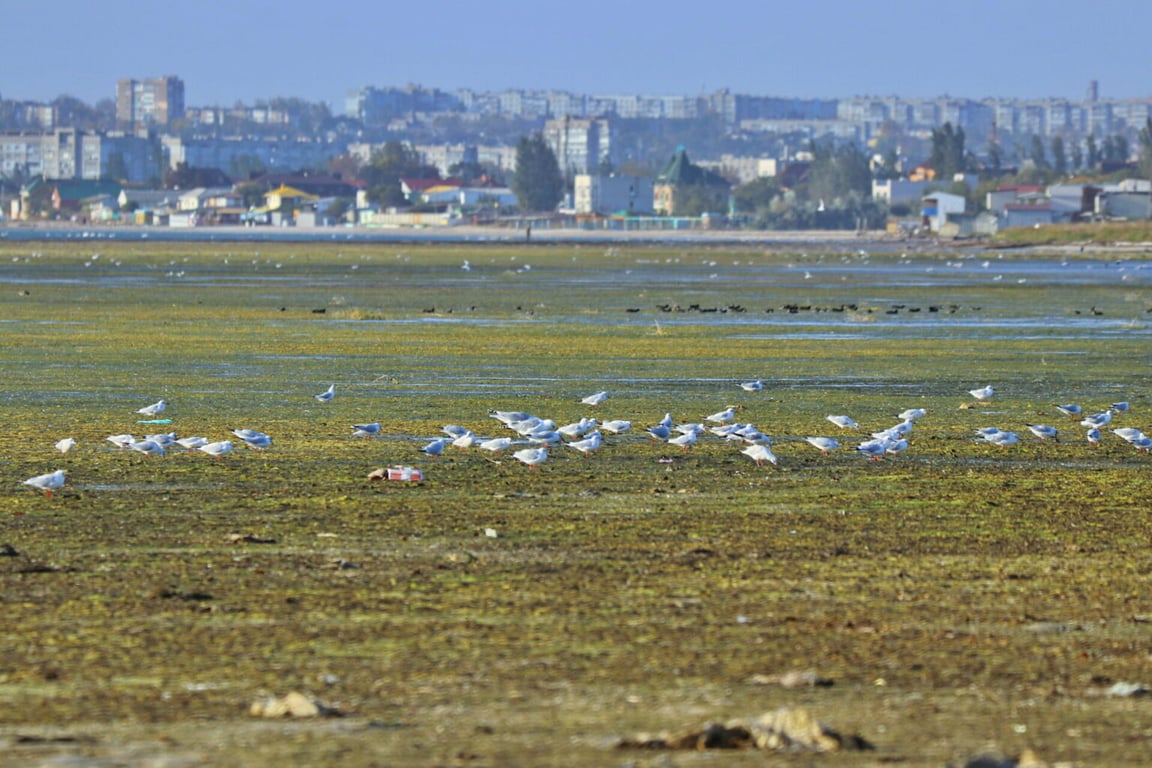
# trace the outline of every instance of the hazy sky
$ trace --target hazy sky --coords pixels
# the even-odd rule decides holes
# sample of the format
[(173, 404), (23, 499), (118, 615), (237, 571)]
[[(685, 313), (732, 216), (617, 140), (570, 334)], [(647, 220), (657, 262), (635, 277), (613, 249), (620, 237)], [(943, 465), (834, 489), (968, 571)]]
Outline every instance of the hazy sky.
[(933, 3), (920, 0), (727, 1), (637, 0), (554, 2), (547, 0), (435, 0), (431, 2), (350, 0), (333, 4), (299, 0), (160, 3), (120, 0), (58, 0), (54, 3), (9, 2), (0, 13), (0, 97), (47, 101), (65, 93), (89, 102), (114, 97), (117, 79), (176, 75), (184, 80), (188, 106), (228, 105), (285, 95), (326, 102), (341, 114), (347, 91), (362, 86), (400, 86), (411, 83), (444, 89), (552, 88), (584, 93), (693, 95), (726, 87), (737, 93), (805, 97), (846, 97), (860, 95), (1083, 98), (1094, 78), (1104, 98), (1152, 97), (1152, 69), (1147, 62), (1152, 36), (1152, 4), (1142, 0), (977, 0)]

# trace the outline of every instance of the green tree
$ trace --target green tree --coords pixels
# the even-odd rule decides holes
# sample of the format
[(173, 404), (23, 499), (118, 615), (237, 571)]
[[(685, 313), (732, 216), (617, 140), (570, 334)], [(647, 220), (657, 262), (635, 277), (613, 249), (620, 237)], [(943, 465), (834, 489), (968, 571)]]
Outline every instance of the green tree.
[(414, 178), (435, 179), (439, 178), (438, 169), (424, 163), (419, 153), (408, 144), (396, 141), (389, 141), (371, 155), (369, 163), (360, 170), (361, 179), (368, 185), (367, 199), (384, 207), (404, 206), (407, 202), (401, 188), (400, 178)]
[(1086, 139), (1086, 163), (1088, 168), (1095, 169), (1100, 161), (1100, 153), (1094, 134), (1089, 134)]
[(1072, 143), (1070, 166), (1073, 170), (1081, 170), (1084, 166), (1084, 157), (1083, 150), (1079, 141)]
[(1152, 178), (1152, 118), (1146, 118), (1145, 125), (1140, 129), (1138, 138), (1140, 147), (1139, 156), (1139, 162), (1142, 175), (1146, 178)]
[(555, 155), (539, 132), (530, 137), (522, 137), (518, 143), (516, 157), (516, 168), (511, 181), (511, 189), (516, 194), (520, 208), (532, 211), (553, 211), (564, 196), (564, 181)]
[(1064, 143), (1063, 138), (1059, 136), (1054, 136), (1051, 142), (1052, 167), (1058, 175), (1062, 176), (1067, 173), (1068, 167), (1067, 156)]
[(1050, 167), (1048, 161), (1044, 144), (1042, 138), (1037, 134), (1033, 134), (1031, 138), (1031, 145), (1030, 158), (1037, 169), (1045, 170)]
[(104, 177), (122, 182), (126, 181), (128, 177), (128, 170), (125, 158), (122, 152), (117, 150), (109, 153), (107, 163), (103, 175)]
[(955, 174), (965, 170), (965, 136), (963, 128), (954, 128), (950, 122), (946, 122), (941, 128), (932, 130), (931, 137), (931, 152), (929, 162), (930, 166), (936, 171), (936, 180), (952, 179)]

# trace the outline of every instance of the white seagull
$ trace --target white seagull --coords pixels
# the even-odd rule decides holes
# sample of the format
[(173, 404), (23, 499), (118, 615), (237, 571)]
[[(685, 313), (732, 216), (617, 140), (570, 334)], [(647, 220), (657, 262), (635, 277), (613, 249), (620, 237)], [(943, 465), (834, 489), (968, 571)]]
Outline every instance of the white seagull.
[(710, 421), (715, 423), (724, 424), (731, 421), (735, 418), (736, 406), (728, 406), (725, 410), (713, 414), (706, 417), (705, 421)]
[(1110, 409), (1087, 416), (1080, 422), (1081, 426), (1088, 428), (1101, 428), (1106, 426), (1112, 421), (1112, 412)]
[(76, 440), (70, 437), (59, 440), (54, 447), (62, 453), (68, 453), (76, 444)]
[(322, 393), (315, 395), (314, 396), (317, 401), (324, 402), (331, 401), (335, 395), (335, 386), (333, 383), (329, 388)]
[(133, 442), (129, 447), (131, 449), (149, 456), (165, 456), (165, 448), (158, 442), (151, 439), (140, 440)]
[(36, 489), (44, 491), (46, 498), (51, 498), (53, 491), (62, 487), (65, 482), (67, 475), (67, 470), (57, 470), (53, 472), (32, 477), (23, 481), (24, 484)]
[(1093, 427), (1087, 430), (1086, 439), (1089, 444), (1096, 447), (1099, 443), (1101, 438), (1101, 434), (1098, 428)]
[(887, 439), (880, 438), (863, 442), (858, 445), (856, 450), (863, 455), (868, 456), (870, 460), (878, 461), (882, 460), (892, 442)]
[(200, 446), (197, 449), (222, 461), (222, 456), (233, 451), (233, 443), (227, 440), (208, 443)]
[(591, 452), (601, 447), (602, 443), (602, 434), (598, 431), (593, 431), (581, 440), (565, 444), (570, 448), (579, 451), (586, 458), (590, 456)]
[(928, 410), (921, 408), (915, 408), (913, 409), (908, 409), (900, 413), (897, 417), (904, 421), (914, 421), (926, 415)]
[(1017, 434), (1013, 432), (996, 430), (998, 431), (984, 435), (984, 440), (1004, 449), (1019, 442), (1019, 438)]
[(859, 429), (859, 424), (851, 418), (845, 415), (829, 415), (825, 418), (830, 422), (839, 427), (845, 429)]
[(509, 448), (512, 444), (511, 438), (503, 437), (483, 441), (478, 444), (478, 447), (493, 453), (500, 453)]
[(353, 437), (359, 437), (370, 438), (380, 433), (381, 425), (377, 422), (363, 424), (352, 425)]
[(106, 439), (121, 449), (125, 449), (129, 448), (131, 444), (135, 442), (134, 436), (130, 434), (109, 435)]
[(621, 420), (610, 420), (602, 423), (600, 428), (613, 434), (620, 434), (630, 429), (632, 425), (631, 421)]
[(457, 448), (466, 449), (473, 447), (479, 442), (474, 433), (470, 430), (466, 430), (465, 432), (452, 440), (451, 445)]
[(994, 394), (994, 389), (992, 385), (988, 385), (982, 388), (970, 390), (969, 393), (972, 397), (982, 401), (991, 398)]
[(778, 463), (778, 459), (773, 453), (768, 446), (762, 443), (753, 443), (742, 449), (741, 453), (747, 455), (754, 460), (757, 466), (762, 466), (766, 462), (776, 466)]
[(434, 459), (438, 457), (443, 453), (444, 449), (448, 443), (447, 439), (443, 438), (436, 438), (419, 450)]
[(755, 392), (763, 390), (763, 381), (758, 379), (757, 380), (741, 383), (740, 386), (745, 392)]
[(534, 469), (540, 464), (547, 460), (548, 456), (547, 446), (542, 445), (538, 447), (522, 449), (513, 453), (513, 458), (527, 465), (530, 469)]
[(1082, 414), (1083, 409), (1079, 404), (1068, 403), (1070, 404), (1056, 405), (1057, 410), (1071, 419), (1074, 419)]
[(1040, 425), (1026, 424), (1027, 428), (1039, 439), (1044, 440), (1051, 438), (1059, 443), (1058, 432), (1056, 428), (1046, 425)]
[(135, 412), (139, 414), (147, 416), (155, 416), (165, 411), (167, 404), (167, 400), (162, 399), (157, 402), (139, 409)]
[(580, 400), (581, 403), (592, 406), (601, 405), (608, 397), (608, 392), (604, 391), (601, 391), (585, 397)]
[(174, 442), (189, 451), (197, 449), (209, 442), (206, 438), (198, 436), (189, 436), (191, 437), (179, 438)]
[(834, 438), (814, 436), (816, 437), (806, 437), (804, 440), (814, 447), (820, 450), (824, 455), (828, 455), (830, 451), (836, 450), (840, 448), (840, 443)]
[(680, 447), (686, 452), (688, 448), (696, 443), (698, 433), (695, 431), (690, 431), (681, 434), (668, 440), (669, 444), (675, 445)]
[(657, 424), (647, 429), (648, 432), (653, 440), (666, 440), (671, 435), (671, 431), (670, 427), (662, 424)]

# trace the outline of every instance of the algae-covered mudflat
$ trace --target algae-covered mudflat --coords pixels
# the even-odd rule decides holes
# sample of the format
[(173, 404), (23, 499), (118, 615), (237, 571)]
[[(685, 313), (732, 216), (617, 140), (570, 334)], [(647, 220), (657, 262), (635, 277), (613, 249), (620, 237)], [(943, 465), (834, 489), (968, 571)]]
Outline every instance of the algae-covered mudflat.
[[(267, 243), (19, 243), (0, 246), (0, 363), (4, 422), (0, 442), (0, 748), (18, 765), (763, 765), (766, 761), (943, 766), (986, 751), (1010, 756), (1030, 748), (1050, 764), (1115, 765), (1138, 761), (1152, 724), (1147, 702), (1116, 684), (1152, 684), (1151, 458), (1108, 430), (1151, 427), (1152, 271), (1142, 260), (866, 248), (849, 242), (776, 251), (748, 245)], [(785, 706), (803, 706), (832, 728), (867, 738), (874, 752), (775, 759), (760, 753), (618, 752), (621, 738), (755, 715)], [(491, 409), (524, 411), (563, 425), (585, 417), (633, 422), (587, 457), (560, 445), (534, 470), (503, 453), (449, 447), (435, 460), (419, 450), (452, 423), (483, 437), (516, 436), (488, 414)], [(699, 422), (729, 406), (771, 438), (778, 465), (756, 466), (737, 442), (706, 433), (684, 450), (646, 433), (668, 412), (677, 424)], [(115, 447), (107, 436), (169, 432), (238, 444), (221, 459), (171, 446), (163, 458)], [(249, 716), (252, 703), (296, 691), (342, 712), (339, 718), (268, 720)], [(922, 407), (906, 450), (878, 461), (856, 453), (856, 445)], [(1094, 447), (1056, 404), (1079, 403), (1087, 415), (1126, 401)], [(369, 481), (373, 469), (402, 464), (422, 469), (423, 482)], [(70, 478), (50, 499), (21, 481), (59, 468)], [(833, 684), (789, 689), (771, 682), (788, 671), (810, 671)], [(1019, 434), (1018, 443), (999, 448), (974, 434), (990, 425)], [(233, 428), (269, 433), (267, 450), (245, 449)], [(162, 398), (168, 423), (147, 424), (138, 409)], [(835, 436), (844, 447), (825, 456), (803, 440)], [(1026, 424), (1056, 426), (1060, 440), (1039, 440)], [(844, 432), (824, 418), (849, 414), (862, 428)], [(378, 436), (353, 438), (352, 425), (379, 421)], [(997, 394), (979, 402), (968, 391), (988, 384)], [(609, 397), (596, 407), (579, 401), (597, 390)], [(68, 436), (78, 444), (64, 455), (53, 444)], [(313, 398), (335, 383), (331, 402)]]

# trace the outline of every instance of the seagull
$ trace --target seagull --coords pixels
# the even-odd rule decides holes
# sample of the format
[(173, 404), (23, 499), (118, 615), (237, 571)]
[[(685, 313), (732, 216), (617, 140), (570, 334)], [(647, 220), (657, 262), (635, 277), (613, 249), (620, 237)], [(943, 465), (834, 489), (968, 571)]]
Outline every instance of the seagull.
[(130, 434), (109, 435), (106, 439), (121, 449), (127, 449), (135, 440), (134, 436)]
[(664, 417), (658, 422), (658, 425), (666, 427), (671, 428), (674, 422), (671, 413), (666, 413)]
[(686, 452), (688, 448), (696, 443), (698, 433), (695, 431), (689, 431), (668, 440), (668, 444), (676, 445), (680, 447)]
[(859, 429), (858, 423), (848, 416), (842, 415), (830, 415), (825, 418), (835, 425), (844, 429)]
[(1005, 450), (1008, 446), (1013, 445), (1019, 442), (1019, 437), (1015, 432), (997, 430), (996, 432), (985, 435), (983, 439), (997, 446)]
[(194, 450), (199, 448), (204, 445), (208, 444), (208, 440), (206, 438), (198, 436), (191, 436), (193, 437), (178, 438), (175, 442), (187, 450)]
[(907, 438), (898, 438), (900, 439), (890, 440), (887, 445), (885, 451), (886, 454), (897, 455), (907, 449), (909, 444)]
[(165, 448), (170, 447), (176, 440), (176, 432), (170, 433), (163, 433), (147, 435), (144, 440), (150, 440), (155, 442)]
[(133, 442), (129, 447), (133, 450), (140, 452), (148, 456), (154, 455), (161, 456), (165, 456), (165, 450), (163, 446), (154, 440), (146, 439), (145, 440)]
[(524, 412), (489, 410), (489, 416), (498, 420), (507, 425), (511, 423), (534, 418), (531, 414)]
[(1037, 437), (1042, 440), (1052, 438), (1059, 443), (1058, 432), (1056, 428), (1046, 425), (1038, 425), (1026, 424), (1027, 428)]
[(53, 491), (63, 486), (67, 476), (67, 470), (57, 470), (53, 472), (32, 477), (23, 481), (24, 484), (36, 489), (44, 491), (46, 498), (51, 498)]
[(904, 421), (914, 421), (926, 415), (928, 410), (921, 408), (917, 408), (913, 409), (907, 409), (896, 416)]
[(753, 443), (741, 450), (741, 453), (747, 455), (753, 459), (757, 466), (762, 466), (766, 462), (770, 463), (774, 466), (778, 464), (778, 460), (768, 446), (762, 443)]
[(457, 448), (464, 449), (470, 448), (477, 444), (478, 441), (474, 433), (470, 430), (466, 430), (464, 434), (458, 436), (452, 440), (451, 445)]
[(621, 420), (611, 420), (602, 423), (600, 428), (613, 434), (620, 434), (630, 429), (632, 425), (631, 421)]
[(248, 429), (231, 429), (232, 434), (244, 441), (247, 441), (254, 438), (258, 439), (262, 437), (266, 437), (265, 433), (256, 430)]
[(729, 406), (724, 410), (708, 416), (704, 420), (722, 424), (732, 421), (735, 418), (736, 406)]
[(667, 440), (671, 434), (671, 430), (670, 427), (662, 424), (657, 424), (647, 429), (648, 434), (649, 433), (653, 440)]
[(740, 384), (741, 389), (747, 392), (755, 392), (763, 390), (763, 381), (758, 379), (757, 380), (746, 382)]
[(222, 441), (212, 442), (198, 447), (199, 450), (209, 455), (217, 458), (217, 460), (222, 460), (222, 456), (233, 451), (233, 443), (227, 439)]
[(509, 448), (512, 444), (511, 438), (503, 437), (483, 441), (478, 444), (479, 448), (495, 453), (500, 453)]
[(469, 430), (462, 426), (454, 424), (448, 424), (443, 427), (441, 431), (452, 438), (456, 438), (466, 434)]
[(1152, 438), (1142, 434), (1141, 436), (1128, 442), (1139, 451), (1145, 453), (1149, 453), (1152, 448)]
[(1113, 433), (1130, 443), (1132, 443), (1144, 437), (1144, 433), (1139, 429), (1131, 427), (1123, 427), (1110, 430)]
[(602, 434), (598, 431), (593, 431), (586, 437), (578, 441), (567, 443), (567, 447), (578, 451), (586, 457), (590, 456), (591, 452), (602, 446)]
[(1089, 428), (1086, 434), (1086, 438), (1089, 444), (1096, 447), (1100, 442), (1101, 434), (1098, 428)]
[(1105, 411), (1090, 415), (1086, 417), (1080, 422), (1081, 426), (1088, 428), (1094, 427), (1099, 428), (1106, 426), (1112, 421), (1112, 413), (1110, 409)]
[(888, 449), (891, 444), (889, 440), (881, 438), (863, 442), (858, 445), (856, 450), (863, 455), (868, 456), (870, 460), (878, 461), (882, 460)]
[(513, 453), (513, 458), (527, 465), (532, 469), (547, 460), (548, 456), (547, 450), (547, 446), (543, 445), (538, 447), (522, 449)]
[(147, 416), (155, 416), (165, 411), (167, 404), (167, 400), (162, 399), (157, 402), (139, 409), (135, 412), (139, 414)]
[(596, 428), (598, 424), (598, 420), (594, 418), (583, 418), (579, 421), (559, 427), (557, 431), (569, 439), (578, 439), (588, 434)]
[(1130, 405), (1126, 400), (1121, 402), (1116, 402), (1111, 405), (1111, 409), (1120, 412), (1124, 412), (1130, 409)]
[(970, 395), (978, 400), (982, 401), (991, 398), (994, 394), (994, 390), (991, 384), (981, 388), (968, 391)]
[(419, 450), (433, 459), (439, 457), (442, 453), (448, 442), (445, 438), (436, 438)]
[(608, 393), (605, 391), (601, 391), (585, 397), (580, 400), (581, 403), (592, 406), (601, 405), (608, 397)]
[(68, 453), (76, 444), (76, 440), (70, 437), (59, 440), (54, 447), (62, 453)]
[(353, 437), (358, 437), (371, 438), (379, 433), (381, 426), (379, 422), (373, 422), (364, 424), (352, 425)]
[(830, 451), (836, 450), (840, 448), (840, 444), (836, 439), (827, 437), (806, 437), (805, 441), (820, 450), (824, 455), (828, 455)]
[(262, 450), (269, 447), (272, 442), (272, 437), (262, 433), (258, 433), (250, 437), (242, 438), (245, 444), (251, 449), (258, 450)]
[(329, 388), (322, 393), (314, 395), (315, 399), (320, 402), (327, 402), (332, 400), (335, 395), (335, 386), (333, 383)]
[(1080, 405), (1069, 403), (1070, 404), (1056, 405), (1057, 410), (1072, 419), (1073, 419), (1081, 415), (1083, 409)]

